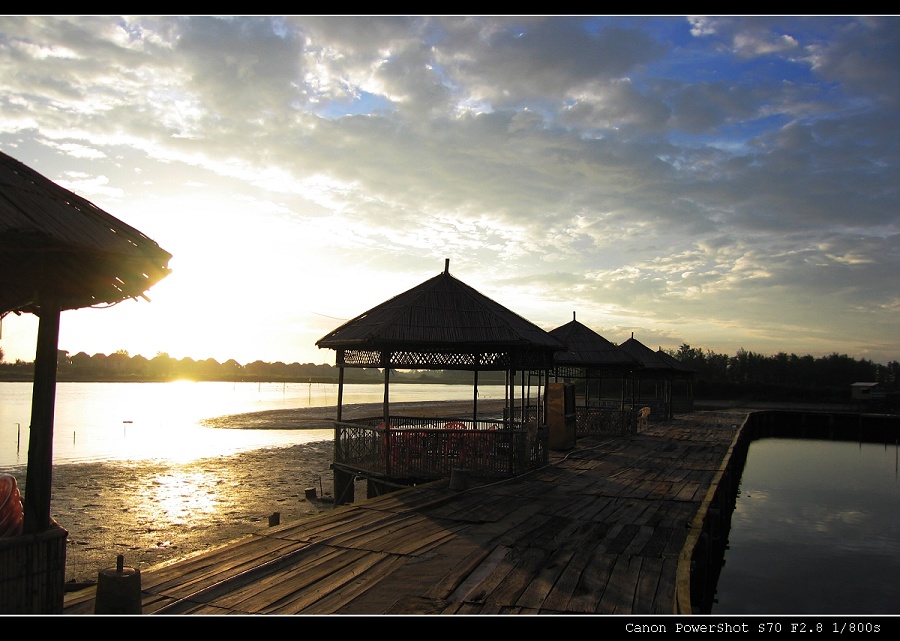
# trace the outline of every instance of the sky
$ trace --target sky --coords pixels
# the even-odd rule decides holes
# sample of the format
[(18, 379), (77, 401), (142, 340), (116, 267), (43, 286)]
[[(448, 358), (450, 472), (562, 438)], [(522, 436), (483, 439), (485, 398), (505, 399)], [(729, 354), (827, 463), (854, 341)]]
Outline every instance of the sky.
[[(615, 344), (633, 337), (652, 349), (694, 348), (732, 356), (739, 351), (824, 356), (836, 353), (883, 364), (900, 359), (900, 18), (891, 16), (0, 16), (0, 149), (150, 237), (173, 255), (170, 275), (147, 291), (148, 300), (128, 300), (109, 308), (64, 311), (58, 346), (73, 355), (126, 351), (132, 356), (300, 363), (335, 363), (335, 351), (318, 349), (314, 342), (348, 320), (442, 272), (448, 258), (450, 274), (547, 331), (576, 319)], [(7, 362), (34, 360), (38, 319), (10, 314), (2, 319), (0, 346)]]

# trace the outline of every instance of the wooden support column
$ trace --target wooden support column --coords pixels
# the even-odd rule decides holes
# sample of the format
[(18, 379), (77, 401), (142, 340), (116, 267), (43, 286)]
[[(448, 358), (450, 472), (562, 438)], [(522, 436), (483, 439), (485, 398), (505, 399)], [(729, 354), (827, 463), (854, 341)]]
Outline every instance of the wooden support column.
[(344, 357), (343, 350), (341, 350), (338, 355), (338, 360), (340, 364), (339, 371), (339, 382), (337, 402), (337, 410), (336, 419), (339, 423), (342, 419), (342, 411), (343, 393), (345, 372)]
[(52, 473), (52, 453), (57, 371), (57, 361), (60, 315), (60, 304), (56, 298), (48, 296), (41, 298), (36, 354), (34, 365), (34, 375), (31, 419), (25, 493), (23, 504), (23, 534), (36, 534), (49, 529)]
[(473, 427), (477, 425), (478, 413), (478, 377), (479, 373), (478, 368), (478, 355), (476, 355), (473, 383)]
[[(393, 472), (391, 451), (393, 439), (389, 434), (391, 428), (390, 417), (389, 387), (390, 373), (391, 353), (388, 351), (382, 353), (382, 360), (384, 368), (383, 424), (385, 432), (385, 446), (382, 454), (385, 458), (385, 467), (386, 473), (389, 477)], [(373, 486), (370, 480), (369, 487), (369, 493), (373, 492)]]
[(383, 409), (383, 418), (385, 430), (389, 428), (390, 422), (389, 395), (390, 352), (385, 352), (382, 357), (384, 372)]

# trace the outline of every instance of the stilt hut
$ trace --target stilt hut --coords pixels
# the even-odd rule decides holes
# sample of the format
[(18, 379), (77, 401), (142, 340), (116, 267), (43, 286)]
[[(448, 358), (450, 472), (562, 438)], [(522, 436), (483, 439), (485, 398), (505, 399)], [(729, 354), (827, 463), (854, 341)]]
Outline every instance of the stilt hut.
[(630, 403), (635, 412), (640, 412), (646, 408), (650, 409), (649, 420), (666, 420), (672, 418), (671, 390), (675, 369), (657, 353), (631, 336), (618, 347), (641, 363), (640, 367), (632, 371), (629, 381), (629, 391)]
[(656, 354), (672, 368), (671, 389), (671, 404), (673, 413), (685, 413), (693, 411), (693, 377), (697, 372), (664, 351), (659, 347)]
[(572, 321), (548, 332), (566, 346), (566, 350), (556, 353), (551, 376), (555, 381), (574, 381), (576, 393), (576, 437), (622, 435), (633, 430), (635, 423), (626, 399), (626, 384), (632, 371), (641, 367), (638, 360), (577, 320), (574, 311)]
[[(514, 476), (547, 462), (546, 431), (540, 416), (525, 416), (526, 398), (516, 406), (515, 375), (538, 369), (547, 374), (552, 366), (554, 352), (563, 347), (552, 335), (450, 275), (448, 259), (442, 273), (354, 318), (317, 341), (317, 347), (335, 349), (339, 378), (334, 455), (334, 495), (337, 505), (354, 501), (354, 479), (365, 478), (369, 497), (422, 482), (450, 476), (454, 470), (464, 470), (472, 476)], [(397, 416), (390, 408), (390, 371), (404, 369), (465, 370), (473, 372), (472, 416), (431, 418)], [(350, 368), (382, 368), (384, 379), (383, 411), (377, 416), (349, 421), (343, 418), (342, 409), (345, 369)], [(503, 416), (487, 419), (478, 414), (478, 373), (489, 371), (506, 372), (506, 407)]]
[(0, 613), (58, 613), (62, 611), (65, 573), (65, 551), (67, 532), (51, 519), (52, 451), (60, 312), (77, 308), (112, 305), (128, 299), (145, 298), (145, 292), (169, 273), (168, 262), (172, 256), (147, 237), (81, 197), (61, 187), (9, 156), (0, 152), (0, 319), (8, 314), (32, 313), (39, 318), (34, 375), (27, 469), (24, 490), (22, 535), (0, 540)]

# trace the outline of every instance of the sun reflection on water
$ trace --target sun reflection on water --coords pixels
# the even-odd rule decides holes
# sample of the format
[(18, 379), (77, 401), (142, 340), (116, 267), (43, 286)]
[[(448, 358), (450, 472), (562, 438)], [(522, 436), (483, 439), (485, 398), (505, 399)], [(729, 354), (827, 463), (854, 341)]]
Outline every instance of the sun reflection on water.
[(182, 471), (173, 469), (152, 477), (142, 490), (135, 503), (135, 510), (139, 519), (156, 529), (162, 529), (173, 525), (187, 528), (208, 519), (210, 515), (219, 513), (230, 493), (222, 491), (223, 481), (217, 474), (201, 471)]

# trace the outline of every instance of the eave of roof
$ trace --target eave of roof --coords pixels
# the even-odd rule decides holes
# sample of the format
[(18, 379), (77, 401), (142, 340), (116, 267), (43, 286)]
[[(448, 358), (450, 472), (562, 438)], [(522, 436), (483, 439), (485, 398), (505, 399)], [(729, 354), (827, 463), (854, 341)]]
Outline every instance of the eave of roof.
[(85, 199), (60, 186), (13, 158), (0, 152), (0, 314), (11, 312), (39, 313), (42, 298), (53, 297), (63, 310), (112, 303), (143, 296), (147, 289), (170, 273), (168, 262), (172, 256), (155, 242)]

